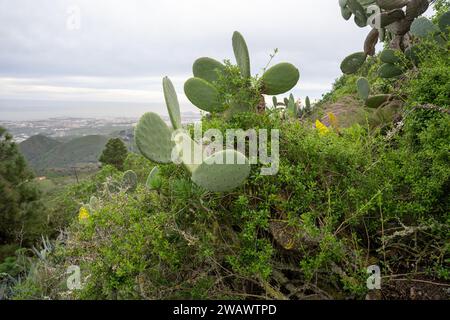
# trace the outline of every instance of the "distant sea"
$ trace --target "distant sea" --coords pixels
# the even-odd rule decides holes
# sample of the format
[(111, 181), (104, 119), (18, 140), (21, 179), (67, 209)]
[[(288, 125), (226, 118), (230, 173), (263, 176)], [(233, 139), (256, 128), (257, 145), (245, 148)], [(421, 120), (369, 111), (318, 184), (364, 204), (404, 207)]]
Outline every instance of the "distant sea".
[[(112, 119), (113, 118), (138, 118), (146, 112), (154, 112), (164, 116), (168, 114), (164, 104), (156, 103), (134, 103), (112, 102), (88, 102), (58, 101), (3, 100), (0, 100), (0, 120), (13, 121), (21, 121), (40, 120), (63, 117)], [(200, 113), (182, 106), (182, 113), (191, 114), (194, 119), (197, 113), (200, 119)]]

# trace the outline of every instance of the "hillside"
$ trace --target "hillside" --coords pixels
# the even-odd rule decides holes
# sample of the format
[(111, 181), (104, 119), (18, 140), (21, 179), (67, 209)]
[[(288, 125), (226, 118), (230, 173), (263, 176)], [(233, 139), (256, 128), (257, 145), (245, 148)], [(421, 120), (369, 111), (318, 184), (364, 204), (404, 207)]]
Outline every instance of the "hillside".
[(33, 136), (19, 144), (19, 149), (24, 156), (27, 161), (30, 165), (30, 166), (34, 167), (45, 154), (49, 152), (53, 149), (62, 144), (61, 142), (43, 135), (37, 135)]
[[(237, 65), (226, 59), (224, 64), (211, 58), (200, 58), (194, 62), (193, 77), (184, 82), (184, 94), (191, 103), (204, 112), (201, 132), (193, 124), (183, 127), (177, 90), (168, 76), (162, 79), (164, 97), (171, 126), (157, 114), (150, 112), (143, 115), (132, 133), (120, 132), (139, 148), (139, 154), (111, 148), (106, 154), (127, 156), (120, 165), (104, 165), (94, 174), (43, 198), (46, 227), (54, 232), (34, 247), (35, 258), (19, 252), (1, 266), (9, 276), (3, 294), (7, 299), (103, 300), (450, 300), (450, 193), (450, 99), (449, 95), (450, 73), (450, 5), (449, 1), (444, 7), (435, 6), (436, 15), (432, 20), (422, 17), (412, 24), (409, 34), (389, 34), (384, 40), (386, 47), (377, 54), (372, 30), (362, 52), (351, 53), (341, 64), (342, 74), (320, 101), (313, 103), (305, 98), (305, 105), (291, 93), (300, 80), (300, 70), (286, 61), (270, 67), (260, 76), (251, 74), (249, 48), (242, 34), (233, 32), (232, 43)], [(73, 165), (95, 164), (108, 139), (103, 136), (85, 136), (59, 145), (44, 154), (36, 164), (38, 168), (67, 168)], [(345, 18), (349, 9), (360, 25), (361, 10), (354, 9), (356, 0), (341, 8)], [(421, 16), (417, 2), (412, 0), (406, 13)], [(273, 96), (272, 103), (265, 103), (265, 95)], [(286, 96), (282, 103), (277, 100), (280, 95)]]
[(89, 164), (96, 164), (101, 153), (108, 140), (108, 137), (97, 135), (93, 136), (87, 136), (74, 139), (68, 142), (59, 144), (54, 148), (43, 154), (39, 158), (35, 158), (31, 164), (36, 171), (39, 172), (49, 169), (67, 169), (73, 166), (79, 166)]

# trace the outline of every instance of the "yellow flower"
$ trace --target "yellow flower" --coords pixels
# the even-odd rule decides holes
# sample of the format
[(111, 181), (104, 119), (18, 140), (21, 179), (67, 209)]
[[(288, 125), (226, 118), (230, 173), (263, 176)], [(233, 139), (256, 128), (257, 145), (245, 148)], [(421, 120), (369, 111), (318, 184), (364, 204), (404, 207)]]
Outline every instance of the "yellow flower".
[(329, 120), (332, 127), (337, 128), (338, 128), (339, 125), (338, 124), (337, 117), (332, 113), (328, 113)]
[(329, 133), (330, 131), (328, 127), (323, 124), (320, 120), (316, 120), (316, 124), (315, 122), (316, 127), (318, 130), (320, 135), (323, 136)]
[(295, 243), (294, 239), (289, 239), (287, 243), (284, 244), (284, 248), (287, 250), (291, 250), (294, 249)]
[(79, 211), (79, 222), (81, 222), (89, 219), (90, 215), (88, 210), (84, 207), (81, 207)]

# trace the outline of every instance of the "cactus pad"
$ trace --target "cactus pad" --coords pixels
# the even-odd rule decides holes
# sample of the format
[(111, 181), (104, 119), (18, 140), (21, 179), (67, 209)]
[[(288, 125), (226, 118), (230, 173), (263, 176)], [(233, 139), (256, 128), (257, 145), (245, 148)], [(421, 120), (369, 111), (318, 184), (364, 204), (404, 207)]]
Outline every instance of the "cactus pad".
[(168, 77), (163, 78), (163, 88), (166, 104), (171, 122), (174, 129), (181, 129), (181, 117), (179, 104), (175, 89), (172, 83)]
[(125, 172), (122, 178), (122, 186), (129, 191), (133, 191), (136, 189), (137, 185), (137, 176), (135, 172), (131, 170), (129, 170)]
[(159, 169), (156, 165), (152, 170), (148, 176), (146, 181), (146, 185), (147, 189), (152, 190), (156, 190), (160, 189), (161, 185), (161, 179), (159, 175)]
[(347, 7), (341, 7), (341, 13), (342, 17), (346, 20), (349, 20), (350, 19), (352, 15), (352, 11)]
[(372, 108), (378, 108), (391, 98), (391, 95), (385, 94), (381, 94), (379, 95), (371, 96), (367, 99), (366, 104), (367, 107)]
[(96, 197), (95, 196), (91, 196), (89, 203), (89, 207), (91, 211), (96, 211), (100, 209), (100, 200)]
[(218, 73), (224, 70), (225, 66), (220, 62), (216, 60), (211, 58), (204, 57), (198, 59), (194, 62), (193, 69), (193, 73), (195, 78), (200, 78), (209, 82), (212, 83), (218, 80)]
[(363, 6), (356, 0), (347, 0), (347, 5), (348, 7), (355, 16), (355, 23), (360, 27), (365, 27), (367, 24), (367, 19), (366, 12)]
[(416, 19), (415, 19), (412, 24), (410, 30), (413, 35), (419, 37), (424, 38), (438, 31), (439, 31), (438, 27), (431, 22), (430, 20), (425, 17), (420, 17)]
[(400, 60), (400, 59), (396, 53), (396, 51), (391, 49), (384, 49), (380, 55), (380, 60), (384, 63), (395, 64), (401, 61)]
[(357, 90), (359, 97), (365, 101), (368, 99), (370, 92), (370, 86), (368, 80), (365, 78), (359, 78), (357, 82)]
[(393, 78), (403, 74), (403, 70), (395, 65), (389, 63), (385, 63), (379, 68), (378, 72), (380, 77), (385, 78)]
[(248, 48), (244, 38), (239, 32), (235, 31), (232, 40), (233, 48), (237, 63), (241, 71), (241, 75), (245, 78), (250, 78), (251, 74), (250, 60)]
[(308, 109), (312, 108), (311, 107), (310, 99), (308, 95), (305, 100), (305, 107)]
[(450, 25), (450, 11), (448, 11), (442, 15), (439, 19), (438, 24), (441, 31), (445, 33), (448, 33), (448, 28)]
[(174, 145), (172, 141), (172, 131), (158, 115), (154, 113), (146, 113), (141, 118), (135, 129), (135, 140), (139, 150), (145, 157), (152, 161), (159, 163), (172, 163), (171, 156), (172, 150)]
[(281, 63), (274, 66), (265, 72), (261, 79), (263, 84), (263, 93), (270, 95), (276, 95), (284, 93), (292, 89), (298, 83), (300, 75), (299, 71), (296, 67), (289, 63)]
[[(247, 159), (243, 154), (233, 150), (226, 150), (214, 154), (203, 163), (197, 167), (194, 171), (191, 179), (198, 185), (212, 192), (223, 192), (230, 191), (241, 185), (244, 180), (250, 175), (250, 166)], [(211, 161), (216, 159), (223, 160), (222, 164), (207, 164), (206, 161)], [(226, 164), (226, 158), (234, 158), (238, 160), (235, 164)], [(245, 164), (237, 164), (237, 163), (245, 162)]]
[(353, 54), (352, 54), (344, 59), (341, 64), (341, 69), (344, 74), (353, 74), (357, 72), (365, 62), (367, 55), (363, 52), (358, 52)]
[(219, 93), (215, 87), (211, 84), (203, 79), (197, 78), (192, 78), (187, 80), (184, 86), (184, 90), (187, 97), (194, 105), (203, 110), (209, 112), (219, 112), (223, 110), (222, 106), (219, 99)]

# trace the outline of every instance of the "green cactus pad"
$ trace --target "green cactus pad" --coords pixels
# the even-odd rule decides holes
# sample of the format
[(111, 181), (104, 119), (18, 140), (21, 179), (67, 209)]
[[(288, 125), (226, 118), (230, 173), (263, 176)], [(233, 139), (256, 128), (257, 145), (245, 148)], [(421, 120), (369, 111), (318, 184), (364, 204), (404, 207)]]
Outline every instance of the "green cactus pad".
[(308, 109), (312, 108), (311, 107), (310, 98), (307, 96), (305, 100), (305, 107)]
[(403, 70), (395, 65), (389, 63), (385, 63), (378, 69), (378, 73), (380, 77), (385, 78), (391, 78), (399, 76), (402, 74), (403, 74)]
[(299, 70), (296, 67), (289, 63), (281, 63), (272, 67), (264, 73), (261, 80), (263, 85), (263, 93), (269, 95), (276, 95), (284, 93), (292, 89), (298, 83), (300, 76)]
[(93, 196), (92, 195), (89, 202), (89, 206), (92, 211), (96, 211), (100, 209), (100, 201), (97, 197)]
[(241, 71), (241, 75), (245, 78), (250, 78), (251, 74), (250, 60), (248, 48), (244, 38), (239, 32), (235, 31), (233, 35), (232, 40), (233, 48), (237, 63)]
[(187, 80), (184, 86), (184, 90), (187, 97), (194, 105), (203, 110), (209, 112), (220, 112), (224, 109), (219, 100), (219, 93), (215, 87), (211, 84), (203, 79), (197, 78), (192, 78)]
[(121, 185), (116, 181), (109, 181), (106, 186), (108, 190), (109, 193), (116, 193), (120, 191), (121, 187)]
[(359, 78), (357, 82), (357, 90), (359, 97), (365, 101), (368, 99), (370, 92), (370, 85), (367, 79), (365, 78)]
[(174, 144), (172, 141), (172, 131), (160, 117), (160, 116), (154, 113), (146, 113), (141, 118), (135, 129), (135, 139), (137, 147), (144, 156), (150, 160), (159, 163), (172, 163), (171, 155)]
[(380, 60), (384, 63), (395, 64), (400, 62), (400, 59), (398, 55), (397, 56), (397, 51), (390, 49), (384, 49), (380, 55)]
[(168, 77), (163, 78), (163, 88), (165, 100), (171, 122), (174, 129), (179, 129), (182, 127), (181, 122), (181, 117), (179, 104), (176, 92), (174, 87), (172, 83)]
[(410, 31), (414, 36), (424, 38), (438, 31), (439, 31), (438, 27), (431, 22), (430, 20), (425, 17), (420, 17), (416, 19), (415, 19), (411, 25)]
[(135, 172), (131, 170), (129, 170), (125, 172), (122, 178), (122, 183), (123, 187), (129, 191), (135, 191), (135, 190), (137, 186), (137, 176)]
[(275, 109), (278, 105), (278, 100), (276, 96), (273, 96), (272, 99), (273, 105)]
[(218, 80), (218, 74), (224, 70), (225, 66), (220, 62), (216, 60), (211, 58), (204, 57), (196, 60), (193, 65), (193, 71), (194, 77), (202, 79), (212, 83)]
[(289, 98), (288, 107), (287, 105), (287, 110), (288, 114), (292, 117), (296, 117), (297, 115), (297, 107), (295, 101), (294, 96), (291, 94)]
[(346, 20), (349, 20), (350, 19), (352, 15), (352, 11), (347, 7), (341, 7), (341, 13), (342, 17)]
[[(211, 161), (217, 159), (223, 159), (223, 164), (208, 164), (205, 162), (199, 166), (194, 171), (192, 175), (192, 181), (207, 190), (214, 192), (225, 192), (230, 191), (240, 186), (249, 175), (250, 173), (250, 166), (246, 157), (242, 154), (234, 150), (227, 150), (216, 153), (206, 160)], [(235, 162), (235, 164), (226, 164), (225, 163), (227, 157), (237, 159), (240, 161), (245, 162), (245, 164), (236, 164), (240, 162)]]
[(450, 11), (448, 11), (442, 15), (439, 19), (438, 24), (441, 31), (445, 33), (448, 33), (448, 29), (450, 25)]
[(347, 0), (339, 0), (339, 5), (342, 9), (343, 8), (347, 6)]
[(377, 0), (376, 2), (379, 7), (386, 10), (392, 10), (402, 8), (410, 1), (408, 0)]
[(379, 107), (391, 98), (391, 95), (385, 94), (381, 94), (379, 95), (371, 96), (367, 99), (366, 104), (367, 107), (370, 108), (377, 108)]
[(360, 27), (365, 27), (367, 24), (367, 17), (366, 12), (363, 6), (356, 0), (348, 0), (347, 3), (348, 8), (350, 9), (355, 16), (355, 23)]
[(162, 181), (159, 175), (159, 169), (158, 167), (154, 167), (148, 176), (146, 181), (146, 185), (147, 189), (152, 190), (156, 190), (160, 189)]
[(353, 54), (352, 54), (344, 59), (341, 64), (340, 68), (344, 74), (353, 74), (357, 72), (365, 62), (367, 55), (363, 52), (358, 52)]

